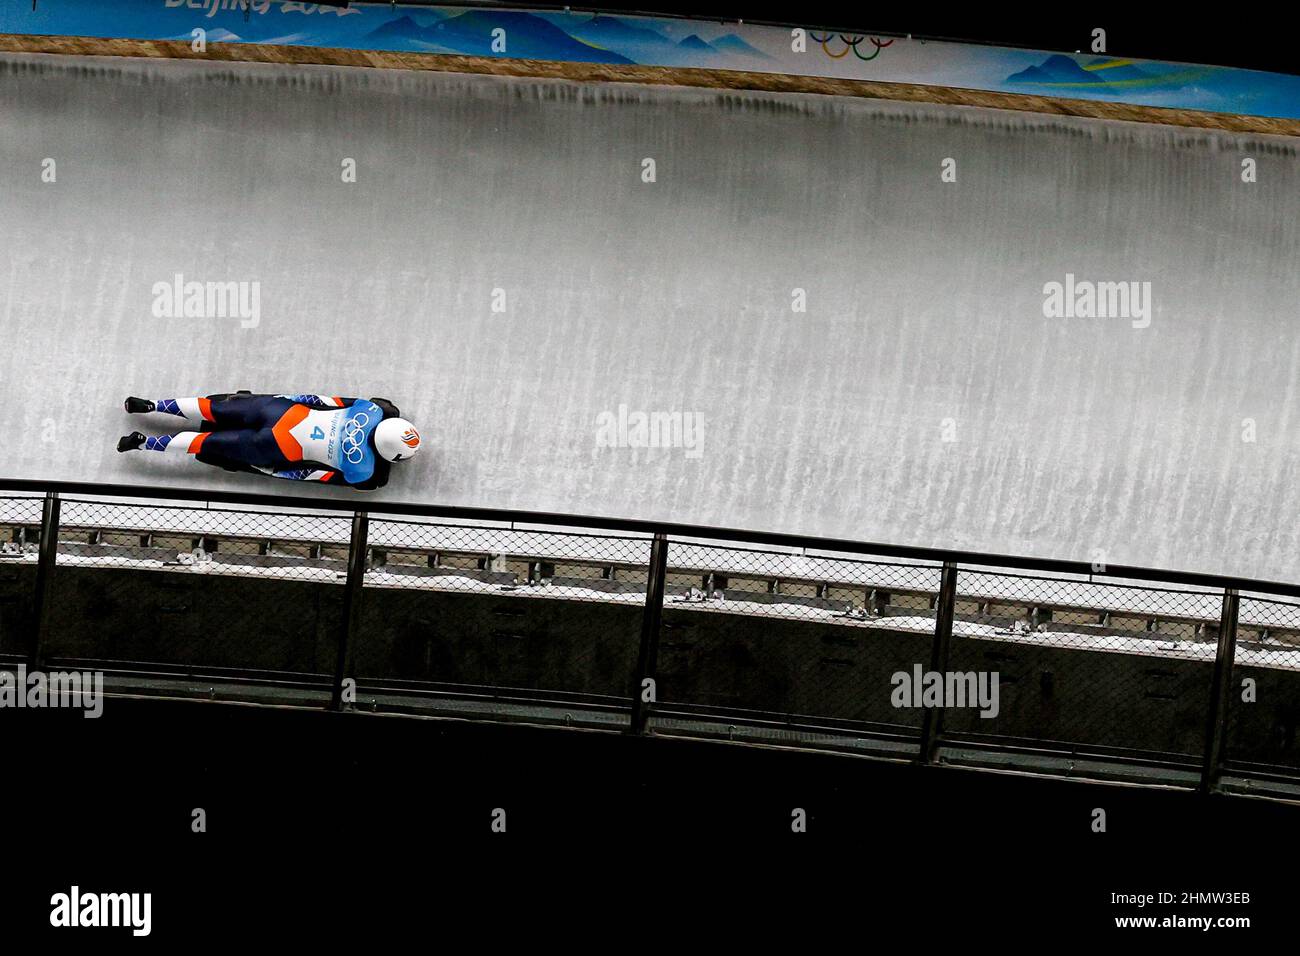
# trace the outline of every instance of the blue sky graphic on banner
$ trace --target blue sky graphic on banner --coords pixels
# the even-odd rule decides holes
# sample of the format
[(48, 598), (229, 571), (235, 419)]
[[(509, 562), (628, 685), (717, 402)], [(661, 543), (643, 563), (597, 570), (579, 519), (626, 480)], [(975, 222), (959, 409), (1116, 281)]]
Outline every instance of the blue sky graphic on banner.
[(206, 29), (208, 42), (268, 43), (390, 51), (754, 71), (921, 84), (1300, 119), (1300, 77), (1231, 68), (1124, 59), (1088, 54), (1062, 55), (1004, 48), (848, 34), (808, 33), (804, 50), (793, 50), (790, 28), (684, 20), (495, 8), (421, 7), (360, 2), (347, 9), (278, 0), (253, 0), (247, 14), (238, 0), (40, 0), (34, 12), (26, 2), (5, 4), (0, 11), (0, 33), (189, 40), (195, 27)]

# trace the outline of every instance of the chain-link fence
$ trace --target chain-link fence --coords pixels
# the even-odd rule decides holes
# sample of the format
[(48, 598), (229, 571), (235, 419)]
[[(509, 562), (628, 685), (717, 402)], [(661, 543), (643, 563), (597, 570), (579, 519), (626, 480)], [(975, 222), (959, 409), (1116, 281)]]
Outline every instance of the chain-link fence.
[(342, 583), (349, 549), (350, 522), (347, 517), (201, 507), (122, 504), (73, 499), (63, 501), (58, 537), (57, 565), (43, 651), (46, 659), (271, 671), (312, 675), (332, 674), (341, 624)]
[(461, 699), (467, 709), (497, 711), (511, 701), (525, 712), (527, 702), (541, 699), (577, 703), (623, 711), (630, 707), (645, 604), (650, 539), (642, 537), (372, 518), (369, 523), (369, 558), (361, 620), (353, 641), (355, 673), (361, 682), (399, 688), (421, 685)]
[(1228, 765), (1294, 775), (1300, 770), (1300, 602), (1245, 596), (1240, 601), (1236, 647), (1228, 693), (1228, 720), (1223, 754)]
[(979, 688), (988, 687), (983, 699), (944, 709), (944, 735), (973, 742), (991, 740), (1030, 745), (1045, 743), (1096, 753), (1138, 752), (1177, 759), (1197, 756), (1203, 751), (1223, 592), (1185, 590), (1127, 583), (1098, 583), (1080, 575), (1072, 579), (960, 568), (948, 672), (975, 675)]
[(916, 737), (921, 711), (891, 707), (891, 675), (929, 657), (939, 585), (939, 565), (864, 558), (702, 543), (672, 542), (668, 548), (663, 619), (657, 666), (659, 708), (652, 726), (662, 730), (691, 727), (694, 715), (722, 715), (732, 722), (746, 721), (760, 734), (782, 740), (801, 732), (874, 733), (883, 739)]
[(39, 544), (43, 497), (0, 497), (0, 660), (28, 658), (32, 650), (33, 618), (37, 555)]
[[(407, 515), (294, 510), (265, 499), (229, 504), (0, 496), (0, 661), (330, 684), (354, 677), (357, 694), (338, 703), (359, 706), (417, 698), (422, 707), (469, 717), (559, 720), (641, 732), (709, 734), (793, 745), (880, 750), (910, 759), (929, 759), (942, 747), (1192, 766), (1213, 751), (1228, 773), (1300, 775), (1300, 600), (1254, 592), (1227, 603), (1222, 588), (957, 564), (669, 535), (654, 545), (651, 531), (595, 531)], [(41, 548), (43, 517), (49, 515), (58, 549)], [(1235, 660), (1219, 654), (1235, 634)], [(1224, 608), (1232, 625), (1221, 642)]]

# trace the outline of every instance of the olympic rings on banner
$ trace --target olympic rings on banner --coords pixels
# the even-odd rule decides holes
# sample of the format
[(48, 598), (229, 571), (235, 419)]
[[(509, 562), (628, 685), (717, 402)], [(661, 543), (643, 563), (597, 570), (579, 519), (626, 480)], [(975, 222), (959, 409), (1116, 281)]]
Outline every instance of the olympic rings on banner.
[(878, 40), (874, 37), (870, 37), (871, 42), (875, 48), (874, 52), (869, 56), (864, 57), (859, 53), (855, 44), (853, 48), (854, 54), (861, 60), (865, 62), (869, 62), (879, 56), (881, 50), (892, 45), (895, 41), (891, 39), (883, 43)]
[[(840, 59), (846, 56), (851, 49), (856, 58), (864, 62), (869, 62), (879, 56), (881, 50), (893, 44), (894, 39), (883, 42), (874, 37), (856, 36), (851, 39), (843, 34), (838, 34), (839, 39), (845, 44), (844, 50), (837, 54), (831, 52), (829, 44), (834, 35), (830, 34), (820, 38), (810, 30), (808, 35), (815, 41), (820, 44), (825, 54), (832, 59)], [(874, 47), (873, 52), (865, 57), (858, 48), (863, 39), (869, 39)]]

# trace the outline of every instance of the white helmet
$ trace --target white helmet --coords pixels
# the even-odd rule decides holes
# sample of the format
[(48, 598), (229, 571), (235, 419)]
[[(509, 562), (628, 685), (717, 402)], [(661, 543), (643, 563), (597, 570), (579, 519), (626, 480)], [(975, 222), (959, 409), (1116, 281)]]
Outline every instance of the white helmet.
[(400, 418), (385, 418), (377, 425), (373, 434), (376, 449), (383, 458), (393, 462), (409, 459), (420, 449), (422, 443), (420, 435), (410, 421)]

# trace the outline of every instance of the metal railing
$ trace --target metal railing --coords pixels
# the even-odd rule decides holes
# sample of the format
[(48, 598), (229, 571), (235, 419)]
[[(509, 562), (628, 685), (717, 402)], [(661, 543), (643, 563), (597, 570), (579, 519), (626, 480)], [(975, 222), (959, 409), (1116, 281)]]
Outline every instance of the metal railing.
[(837, 750), (924, 763), (964, 763), (1180, 783), (1206, 791), (1300, 784), (1300, 586), (1223, 576), (600, 517), (378, 502), (358, 511), (357, 499), (301, 499), (253, 493), (13, 480), (0, 485), (0, 662), (40, 668), (94, 668), (131, 680), (178, 680), (279, 693), (317, 691), (316, 706), (427, 711), (462, 718), (560, 722), (641, 734), (679, 734)]

